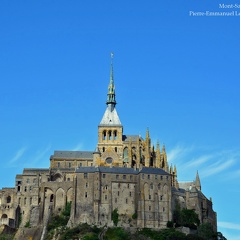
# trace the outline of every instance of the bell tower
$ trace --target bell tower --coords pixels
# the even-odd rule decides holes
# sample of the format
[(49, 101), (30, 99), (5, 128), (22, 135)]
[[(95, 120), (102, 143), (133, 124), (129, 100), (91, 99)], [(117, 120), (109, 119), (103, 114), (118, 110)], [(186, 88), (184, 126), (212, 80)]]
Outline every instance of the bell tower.
[(109, 165), (122, 166), (122, 158), (123, 146), (122, 141), (123, 127), (119, 118), (118, 114), (116, 110), (116, 100), (114, 80), (113, 69), (113, 53), (111, 53), (110, 76), (110, 81), (108, 86), (107, 101), (106, 100), (107, 107), (100, 123), (98, 127), (98, 150), (100, 154), (100, 158), (97, 165)]

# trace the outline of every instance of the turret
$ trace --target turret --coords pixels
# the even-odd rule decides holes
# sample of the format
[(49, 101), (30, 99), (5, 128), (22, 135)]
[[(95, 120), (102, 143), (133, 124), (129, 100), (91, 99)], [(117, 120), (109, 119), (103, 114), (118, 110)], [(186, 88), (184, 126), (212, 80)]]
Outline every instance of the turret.
[(149, 131), (149, 130), (147, 127), (146, 134), (146, 140), (145, 138), (146, 147), (145, 152), (146, 150), (145, 166), (148, 167), (149, 167), (150, 163), (150, 159), (151, 155), (150, 153), (151, 143)]
[(161, 159), (160, 146), (159, 140), (157, 143), (156, 150), (156, 167), (159, 168), (160, 168), (160, 165), (161, 161), (160, 163)]

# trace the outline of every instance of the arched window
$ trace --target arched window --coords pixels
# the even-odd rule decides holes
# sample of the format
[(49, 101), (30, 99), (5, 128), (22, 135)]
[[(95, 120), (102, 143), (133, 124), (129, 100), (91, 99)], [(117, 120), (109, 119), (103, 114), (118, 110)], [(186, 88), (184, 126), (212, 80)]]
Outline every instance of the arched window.
[(11, 196), (8, 196), (7, 199), (7, 203), (11, 203)]
[(117, 140), (117, 131), (115, 129), (114, 134), (114, 140)]
[(128, 148), (126, 148), (128, 147), (124, 148), (123, 153), (123, 160), (124, 162), (128, 162)]
[(53, 202), (54, 196), (52, 193), (50, 197), (50, 202)]
[(108, 132), (109, 140), (112, 140), (112, 131), (110, 131)]
[(102, 137), (103, 135), (103, 140), (106, 140), (106, 129), (105, 131), (104, 129), (103, 133)]

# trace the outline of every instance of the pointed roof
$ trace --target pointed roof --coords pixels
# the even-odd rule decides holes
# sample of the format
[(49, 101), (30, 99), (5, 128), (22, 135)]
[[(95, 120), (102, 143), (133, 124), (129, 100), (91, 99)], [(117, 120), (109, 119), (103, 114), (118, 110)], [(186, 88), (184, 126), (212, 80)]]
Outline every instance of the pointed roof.
[(107, 103), (107, 108), (100, 123), (100, 126), (122, 126), (118, 115), (115, 107), (116, 103), (115, 94), (115, 88), (113, 74), (113, 53), (111, 53), (111, 57), (110, 74), (110, 81), (108, 87), (108, 91), (106, 105)]
[(111, 58), (110, 73), (110, 82), (108, 88), (107, 100), (106, 104), (108, 105), (111, 104), (115, 106), (116, 105), (115, 92), (114, 80), (113, 73), (113, 53), (111, 53)]
[(197, 189), (200, 190), (201, 190), (201, 187), (200, 178), (197, 170), (195, 184)]
[(100, 125), (107, 125), (116, 126), (120, 126), (122, 125), (120, 121), (119, 117), (115, 108), (111, 109), (108, 107), (106, 110), (100, 123)]

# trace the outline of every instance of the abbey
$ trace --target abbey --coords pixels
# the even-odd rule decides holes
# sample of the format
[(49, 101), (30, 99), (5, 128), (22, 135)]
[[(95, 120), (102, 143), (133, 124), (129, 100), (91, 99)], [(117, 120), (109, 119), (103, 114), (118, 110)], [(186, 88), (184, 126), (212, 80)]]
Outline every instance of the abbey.
[(94, 224), (98, 226), (113, 226), (112, 213), (117, 208), (119, 216), (118, 226), (136, 228), (152, 228), (156, 229), (165, 228), (168, 221), (172, 220), (176, 201), (184, 208), (194, 209), (198, 215), (201, 223), (210, 222), (216, 229), (216, 214), (213, 210), (211, 200), (207, 199), (201, 190), (201, 185), (198, 172), (194, 181), (190, 182), (177, 182), (177, 168), (168, 165), (166, 150), (164, 144), (160, 149), (160, 144), (152, 145), (149, 131), (147, 128), (145, 138), (138, 135), (128, 135), (123, 132), (123, 126), (117, 113), (113, 67), (111, 61), (110, 72), (110, 79), (107, 96), (106, 109), (98, 126), (98, 141), (95, 151), (55, 151), (50, 158), (50, 167), (45, 169), (38, 168), (34, 169), (24, 168), (23, 173), (16, 176), (15, 187), (11, 188), (4, 188), (0, 190), (0, 225), (7, 225), (14, 228), (20, 227), (28, 223), (32, 226), (46, 226), (52, 214), (59, 214), (69, 201), (71, 204), (71, 215), (68, 225), (72, 226), (82, 223)]

